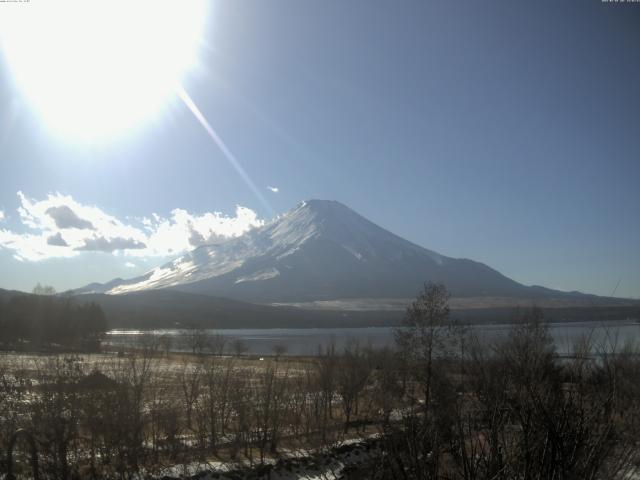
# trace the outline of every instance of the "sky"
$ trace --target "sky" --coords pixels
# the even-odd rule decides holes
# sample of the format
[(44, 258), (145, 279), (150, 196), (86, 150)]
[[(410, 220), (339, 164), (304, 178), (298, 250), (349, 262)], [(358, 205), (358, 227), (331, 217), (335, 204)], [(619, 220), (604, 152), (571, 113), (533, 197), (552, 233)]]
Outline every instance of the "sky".
[[(524, 284), (599, 294), (620, 296), (640, 298), (640, 61), (640, 3), (609, 3), (598, 0), (536, 1), (438, 1), (326, 0), (313, 2), (229, 0), (207, 3), (193, 63), (180, 74), (180, 87), (148, 116), (118, 117), (120, 106), (88, 88), (85, 101), (74, 104), (64, 96), (64, 88), (84, 89), (91, 76), (76, 84), (65, 76), (82, 65), (108, 66), (113, 52), (98, 50), (81, 60), (52, 64), (36, 78), (71, 114), (83, 117), (87, 130), (99, 109), (114, 115), (113, 128), (89, 139), (58, 129), (37, 106), (15, 68), (16, 57), (0, 33), (0, 253), (0, 288), (30, 291), (38, 281), (62, 291), (92, 283), (137, 276), (198, 245), (245, 232), (311, 198), (338, 200), (389, 231), (441, 254), (478, 260)], [(161, 63), (166, 56), (143, 50), (133, 69)], [(113, 81), (141, 82), (146, 78), (116, 69), (108, 72)], [(56, 42), (60, 27), (33, 41), (35, 50)], [(112, 45), (121, 30), (115, 26), (104, 31), (104, 45)], [(0, 2), (0, 21), (7, 5)], [(131, 27), (144, 33), (145, 25)]]

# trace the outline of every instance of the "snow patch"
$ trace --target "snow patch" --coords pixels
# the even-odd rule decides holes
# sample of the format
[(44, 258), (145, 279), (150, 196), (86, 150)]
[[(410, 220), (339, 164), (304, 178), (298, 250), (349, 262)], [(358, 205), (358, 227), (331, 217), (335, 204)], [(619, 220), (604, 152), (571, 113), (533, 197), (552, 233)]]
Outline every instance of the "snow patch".
[(277, 277), (281, 274), (277, 268), (267, 268), (269, 269), (260, 270), (256, 272), (251, 275), (240, 277), (235, 281), (235, 285), (236, 284), (244, 282), (258, 281), (262, 281)]
[(357, 259), (360, 261), (363, 261), (363, 255), (358, 251), (351, 247), (347, 245), (342, 245), (342, 247), (355, 257)]

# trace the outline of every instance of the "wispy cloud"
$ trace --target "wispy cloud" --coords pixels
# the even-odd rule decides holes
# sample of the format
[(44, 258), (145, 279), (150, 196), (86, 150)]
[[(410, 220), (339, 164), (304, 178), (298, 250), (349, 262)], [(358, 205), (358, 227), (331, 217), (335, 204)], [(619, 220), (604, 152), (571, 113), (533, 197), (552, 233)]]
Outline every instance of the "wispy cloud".
[(4, 211), (0, 210), (0, 222), (4, 221), (5, 217)]
[(74, 249), (80, 251), (94, 251), (111, 253), (117, 250), (140, 250), (146, 248), (146, 244), (131, 238), (124, 238), (120, 237), (112, 238), (108, 238), (100, 236), (102, 237), (97, 237), (86, 239), (84, 245), (83, 245)]
[(33, 200), (18, 191), (19, 206), (17, 210), (25, 231), (19, 232), (0, 228), (0, 247), (14, 252), (15, 259), (26, 261), (36, 261), (51, 258), (61, 258), (77, 256), (82, 252), (101, 252), (111, 254), (144, 257), (158, 257), (176, 255), (201, 245), (240, 235), (252, 228), (264, 224), (251, 209), (237, 205), (234, 217), (217, 212), (208, 212), (197, 216), (182, 209), (174, 209), (168, 218), (153, 214), (138, 221), (123, 221), (95, 206), (84, 205), (67, 196), (58, 193), (48, 195), (44, 200)]
[(270, 191), (274, 193), (278, 193), (279, 192), (279, 188), (274, 186), (267, 186), (267, 187)]
[(125, 265), (125, 267), (130, 268), (136, 268), (137, 266), (137, 265), (131, 262), (126, 262)]

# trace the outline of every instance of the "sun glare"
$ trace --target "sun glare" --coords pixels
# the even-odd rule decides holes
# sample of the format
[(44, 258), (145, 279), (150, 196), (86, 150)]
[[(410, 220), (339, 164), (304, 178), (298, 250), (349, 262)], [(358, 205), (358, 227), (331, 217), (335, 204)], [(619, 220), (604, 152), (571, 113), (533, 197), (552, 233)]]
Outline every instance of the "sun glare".
[(5, 59), (17, 86), (46, 125), (57, 133), (88, 141), (104, 140), (133, 129), (157, 115), (163, 108), (186, 73), (195, 66), (207, 11), (206, 0), (56, 0), (33, 0), (27, 3), (7, 3), (0, 19), (0, 40)]

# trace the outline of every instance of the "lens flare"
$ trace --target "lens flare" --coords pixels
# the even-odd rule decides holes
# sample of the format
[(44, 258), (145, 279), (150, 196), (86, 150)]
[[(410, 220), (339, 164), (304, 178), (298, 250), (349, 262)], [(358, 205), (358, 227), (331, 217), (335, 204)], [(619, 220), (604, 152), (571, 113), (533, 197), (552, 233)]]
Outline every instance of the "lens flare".
[(233, 153), (229, 149), (223, 140), (213, 128), (209, 122), (183, 87), (179, 86), (177, 90), (178, 95), (182, 100), (209, 136), (222, 152), (225, 157), (245, 183), (249, 187), (256, 197), (271, 216), (275, 216), (275, 213), (270, 204), (262, 194)]

